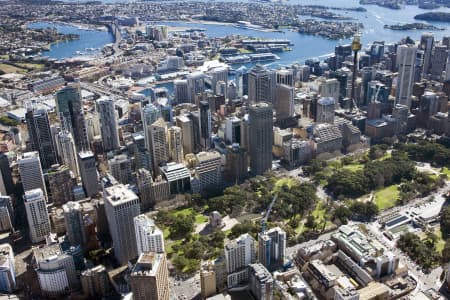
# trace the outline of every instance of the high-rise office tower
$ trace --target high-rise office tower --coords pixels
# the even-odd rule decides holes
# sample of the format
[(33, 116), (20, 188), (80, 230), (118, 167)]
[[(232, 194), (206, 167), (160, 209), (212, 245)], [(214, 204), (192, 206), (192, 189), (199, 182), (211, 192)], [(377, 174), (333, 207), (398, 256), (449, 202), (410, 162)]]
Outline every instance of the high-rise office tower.
[(135, 161), (135, 169), (144, 168), (151, 171), (150, 156), (149, 151), (147, 150), (145, 141), (145, 137), (143, 132), (137, 132), (132, 134), (133, 146), (132, 144), (131, 151), (130, 151), (134, 157)]
[(272, 168), (272, 155), (273, 133), (273, 112), (272, 105), (267, 103), (262, 102), (260, 103), (254, 104), (249, 107), (249, 149), (251, 173), (254, 175), (260, 175)]
[(67, 166), (63, 165), (54, 165), (47, 171), (47, 177), (49, 185), (49, 199), (54, 205), (59, 206), (69, 201), (72, 201), (74, 197), (73, 190), (74, 182), (72, 178), (70, 170)]
[(277, 84), (286, 85), (292, 87), (294, 87), (295, 82), (294, 81), (294, 73), (292, 69), (281, 69), (276, 71), (276, 80)]
[(431, 64), (430, 73), (432, 77), (432, 79), (439, 80), (442, 78), (443, 73), (445, 69), (446, 61), (447, 63), (448, 50), (447, 46), (442, 44), (436, 44), (433, 50), (433, 54), (431, 58)]
[(225, 179), (227, 182), (236, 183), (236, 184), (241, 183), (248, 177), (248, 158), (247, 151), (238, 144), (232, 144), (231, 146), (227, 146), (226, 159), (224, 174)]
[(16, 286), (16, 282), (15, 261), (14, 254), (11, 245), (7, 244), (1, 244), (0, 247), (0, 291), (2, 292), (11, 293), (15, 290)]
[(350, 56), (352, 55), (352, 49), (350, 44), (346, 45), (341, 45), (335, 46), (335, 54), (336, 62), (334, 66), (332, 66), (332, 70), (334, 70), (338, 69), (342, 67), (342, 63)]
[(148, 252), (141, 254), (131, 272), (129, 281), (134, 300), (169, 300), (169, 281), (167, 263), (165, 254), (161, 253)]
[(119, 182), (123, 184), (128, 184), (130, 181), (132, 176), (131, 165), (131, 161), (127, 156), (126, 154), (119, 154), (121, 155), (116, 155), (112, 158), (108, 160), (109, 169), (112, 176)]
[(287, 119), (294, 116), (294, 87), (283, 84), (277, 84), (276, 91), (275, 107), (276, 115), (278, 120), (282, 120)]
[(74, 139), (77, 150), (80, 151), (89, 149), (89, 143), (87, 137), (87, 133), (82, 102), (80, 85), (74, 83), (73, 85), (69, 85), (63, 88), (56, 93), (56, 108), (61, 122), (62, 128), (71, 132)]
[(43, 169), (48, 169), (52, 165), (57, 163), (57, 158), (52, 136), (50, 129), (50, 125), (48, 117), (46, 110), (42, 109), (36, 109), (30, 108), (25, 115), (26, 122), (31, 144), (32, 151), (36, 151), (39, 153), (41, 164)]
[(69, 241), (72, 246), (77, 246), (79, 245), (83, 247), (86, 241), (86, 237), (83, 219), (83, 211), (81, 206), (78, 202), (74, 202), (70, 201), (63, 205), (64, 219), (65, 223), (66, 231)]
[(183, 149), (183, 154), (186, 154), (193, 153), (194, 149), (193, 140), (193, 123), (191, 119), (186, 116), (182, 115), (183, 116), (177, 116), (176, 119), (176, 123), (177, 127), (181, 128), (181, 132)]
[[(420, 49), (424, 51), (423, 66), (423, 71), (422, 78), (426, 77), (426, 75), (430, 73), (432, 54), (434, 46), (434, 37), (432, 33), (425, 33), (421, 35), (420, 45)], [(397, 57), (399, 57), (398, 55), (397, 53)]]
[(169, 157), (168, 152), (166, 133), (167, 127), (165, 121), (161, 118), (160, 118), (152, 124), (147, 128), (148, 132), (149, 140), (149, 152), (150, 150), (153, 166), (153, 170), (154, 174), (159, 174), (159, 166), (162, 164), (167, 162)]
[(203, 94), (205, 90), (205, 74), (200, 72), (196, 72), (198, 73), (192, 73), (187, 76), (188, 92), (188, 102), (191, 103), (197, 104), (197, 102), (198, 96)]
[(397, 55), (398, 75), (396, 93), (396, 103), (406, 105), (409, 109), (411, 106), (411, 98), (413, 86), (414, 78), (414, 71), (415, 63), (416, 59), (417, 47), (410, 45), (400, 45), (397, 49)]
[(322, 98), (317, 101), (317, 105), (316, 122), (319, 123), (326, 123), (333, 124), (334, 122), (335, 102), (334, 98), (328, 97), (330, 98)]
[(233, 116), (226, 118), (225, 123), (225, 137), (226, 141), (232, 144), (235, 143), (241, 144), (241, 119), (237, 117)]
[(199, 105), (200, 109), (200, 138), (202, 150), (205, 151), (209, 149), (211, 145), (211, 113), (208, 102), (204, 101), (200, 101)]
[(201, 152), (196, 155), (197, 164), (196, 162), (195, 172), (200, 182), (200, 187), (202, 190), (209, 189), (219, 189), (222, 185), (221, 160), (221, 156), (219, 152), (215, 151), (210, 152)]
[(189, 102), (188, 84), (188, 80), (174, 80), (173, 85), (174, 83), (174, 100), (176, 104), (187, 103)]
[(70, 169), (73, 174), (74, 178), (78, 178), (80, 173), (78, 163), (74, 141), (71, 133), (67, 131), (62, 131), (57, 134), (56, 139), (57, 150), (60, 162), (62, 165), (66, 165)]
[(74, 258), (70, 253), (66, 253), (62, 251), (59, 243), (54, 243), (54, 244), (33, 248), (33, 256), (37, 266), (36, 271), (42, 294), (47, 297), (55, 297), (69, 294), (73, 290), (79, 287), (79, 281), (76, 272), (76, 266)]
[(261, 102), (274, 103), (276, 84), (276, 75), (275, 71), (268, 70), (267, 68), (259, 64), (251, 69), (248, 75), (248, 99), (249, 103), (253, 104)]
[(168, 140), (169, 154), (171, 161), (178, 162), (176, 163), (181, 163), (183, 160), (183, 149), (182, 132), (181, 128), (176, 126), (173, 126), (168, 129)]
[(136, 240), (138, 256), (147, 252), (164, 253), (165, 250), (164, 245), (164, 241), (163, 232), (157, 227), (152, 219), (144, 214), (139, 215), (134, 218), (134, 223), (136, 235)]
[(193, 135), (192, 133), (193, 147), (193, 153), (197, 153), (201, 151), (202, 150), (201, 137), (201, 127), (200, 112), (198, 111), (192, 111), (187, 115), (188, 117), (192, 122), (192, 129)]
[(0, 154), (0, 169), (1, 175), (5, 189), (7, 195), (8, 195), (14, 192), (14, 185), (11, 173), (11, 170), (9, 160), (6, 154), (2, 152)]
[(236, 286), (240, 283), (246, 281), (248, 278), (248, 271), (247, 267), (256, 261), (255, 240), (248, 234), (243, 234), (234, 240), (230, 241), (225, 245), (224, 249), (226, 264), (227, 274), (227, 283), (229, 288)]
[(45, 196), (47, 195), (46, 190), (44, 178), (39, 157), (38, 152), (26, 152), (17, 160), (20, 175), (24, 191), (24, 192), (38, 188), (41, 189)]
[(87, 197), (91, 197), (99, 192), (99, 186), (98, 181), (99, 181), (95, 158), (94, 154), (90, 151), (83, 152), (78, 152), (78, 160), (80, 171), (81, 180), (83, 185), (83, 188)]
[(113, 99), (108, 97), (100, 97), (96, 102), (96, 107), (99, 118), (101, 135), (103, 144), (103, 148), (105, 152), (106, 152), (120, 148), (118, 129), (117, 113), (116, 112)]
[(280, 227), (276, 227), (269, 230), (262, 232), (258, 233), (258, 258), (259, 262), (265, 266), (268, 270), (272, 271), (282, 266), (284, 262), (286, 249), (286, 233)]
[(132, 191), (122, 184), (113, 185), (104, 189), (104, 193), (105, 209), (109, 227), (109, 230), (112, 238), (115, 256), (118, 262), (122, 265), (126, 264), (128, 261), (137, 257), (136, 238), (133, 219), (140, 214), (140, 210), (139, 199)]
[[(226, 95), (226, 91), (219, 91), (218, 88), (218, 84), (219, 82), (223, 82), (226, 86), (228, 83), (228, 68), (226, 67), (218, 67), (213, 69), (209, 71), (208, 70), (208, 74), (211, 78), (211, 86), (214, 94), (219, 94)], [(222, 93), (225, 92), (225, 94)]]
[(147, 150), (151, 151), (150, 146), (150, 138), (148, 134), (148, 127), (161, 117), (161, 112), (159, 108), (154, 105), (150, 103), (151, 104), (146, 104), (142, 110), (142, 121), (145, 140)]
[(446, 82), (450, 81), (450, 49), (448, 52), (447, 60), (446, 64), (445, 73), (444, 81)]
[(25, 206), (30, 236), (32, 243), (37, 243), (45, 240), (47, 235), (50, 233), (51, 229), (50, 221), (46, 205), (46, 201), (45, 196), (41, 189), (37, 188), (25, 192), (24, 202)]
[(141, 211), (147, 211), (151, 209), (155, 203), (154, 202), (151, 196), (151, 190), (153, 181), (151, 172), (148, 170), (143, 168), (139, 168), (136, 173), (137, 181), (137, 187), (139, 192), (139, 196), (141, 204)]
[(4, 232), (13, 229), (14, 213), (12, 202), (10, 196), (0, 196), (0, 231)]

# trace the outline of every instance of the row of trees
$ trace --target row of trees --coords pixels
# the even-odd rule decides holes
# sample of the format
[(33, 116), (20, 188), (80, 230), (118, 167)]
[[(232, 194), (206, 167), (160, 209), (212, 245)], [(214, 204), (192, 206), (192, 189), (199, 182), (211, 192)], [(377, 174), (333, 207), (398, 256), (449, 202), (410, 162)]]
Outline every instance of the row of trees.
[(396, 144), (396, 148), (407, 153), (410, 159), (415, 161), (428, 162), (435, 166), (444, 167), (442, 166), (450, 167), (450, 149), (441, 144), (431, 142), (423, 140), (421, 140), (417, 143), (413, 144)]
[(426, 238), (422, 240), (420, 237), (413, 233), (406, 233), (399, 238), (397, 242), (397, 247), (404, 252), (408, 254), (409, 257), (426, 270), (428, 270), (434, 267), (440, 263), (441, 257), (436, 250), (436, 246), (438, 238), (435, 234), (431, 233), (427, 234)]

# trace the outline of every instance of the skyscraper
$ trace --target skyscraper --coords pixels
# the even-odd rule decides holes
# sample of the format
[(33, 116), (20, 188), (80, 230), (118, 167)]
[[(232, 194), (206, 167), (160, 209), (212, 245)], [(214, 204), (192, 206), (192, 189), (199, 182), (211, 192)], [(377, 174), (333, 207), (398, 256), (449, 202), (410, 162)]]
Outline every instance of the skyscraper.
[(108, 160), (109, 169), (112, 176), (119, 182), (123, 184), (128, 184), (131, 179), (131, 161), (127, 156), (126, 154), (119, 154), (121, 155), (116, 155), (112, 158)]
[(400, 45), (397, 49), (397, 53), (398, 75), (396, 93), (396, 103), (405, 105), (409, 108), (411, 108), (411, 98), (413, 86), (414, 76), (414, 70), (416, 59), (417, 47), (410, 45)]
[(181, 128), (182, 136), (183, 149), (183, 153), (186, 154), (193, 153), (194, 149), (193, 140), (193, 123), (191, 119), (186, 116), (182, 115), (183, 116), (177, 116), (176, 119), (176, 125)]
[(163, 163), (168, 162), (168, 151), (166, 133), (166, 125), (165, 121), (161, 118), (160, 118), (152, 124), (147, 128), (148, 132), (149, 140), (149, 152), (150, 150), (153, 166), (153, 170), (154, 174), (159, 174), (159, 166)]
[(46, 201), (45, 196), (41, 189), (37, 188), (25, 192), (24, 202), (25, 206), (30, 236), (32, 243), (37, 243), (45, 240), (46, 236), (50, 233), (51, 230), (50, 221), (46, 205)]
[(267, 68), (257, 63), (250, 71), (248, 75), (248, 101), (252, 104), (261, 102), (274, 103), (276, 84), (276, 75), (275, 71), (268, 70)]
[(276, 89), (275, 109), (277, 118), (278, 121), (282, 120), (287, 119), (294, 116), (294, 87), (283, 84), (277, 84)]
[(79, 170), (75, 146), (71, 132), (66, 131), (62, 131), (57, 134), (56, 139), (57, 150), (60, 162), (62, 165), (66, 165), (70, 169), (73, 174), (74, 178), (78, 178), (80, 173)]
[(192, 73), (187, 76), (188, 97), (189, 103), (192, 103), (197, 104), (196, 98), (198, 100), (198, 96), (203, 94), (205, 90), (205, 74), (201, 73), (202, 72), (198, 72), (196, 73)]
[(134, 218), (134, 222), (136, 237), (137, 248), (138, 256), (146, 252), (165, 253), (163, 232), (157, 227), (152, 219), (145, 214), (141, 214)]
[(69, 241), (72, 246), (77, 246), (79, 245), (83, 247), (85, 243), (86, 239), (84, 228), (83, 217), (83, 213), (81, 205), (77, 202), (70, 201), (63, 205), (64, 219), (65, 223), (66, 231)]
[(70, 173), (70, 169), (64, 165), (55, 165), (48, 169), (47, 176), (49, 187), (49, 197), (52, 202), (57, 206), (61, 205), (69, 201), (72, 201), (74, 196), (73, 191), (74, 182)]
[(117, 114), (114, 106), (114, 102), (112, 98), (106, 97), (100, 97), (96, 102), (96, 106), (99, 117), (100, 127), (102, 140), (103, 144), (103, 148), (106, 152), (117, 149), (120, 147), (118, 131)]
[(319, 123), (324, 123), (333, 124), (334, 122), (335, 102), (334, 98), (328, 97), (330, 98), (322, 98), (317, 101), (317, 105), (316, 122)]
[(176, 163), (180, 163), (182, 162), (184, 157), (183, 152), (183, 148), (182, 133), (181, 128), (176, 126), (173, 126), (168, 129), (168, 138), (169, 154), (171, 161), (178, 162)]
[(272, 168), (272, 155), (273, 133), (273, 112), (272, 105), (267, 103), (262, 102), (260, 103), (254, 104), (249, 107), (249, 149), (251, 173), (254, 175), (260, 175)]
[(256, 264), (251, 264), (249, 267), (249, 288), (252, 294), (256, 300), (272, 300), (274, 291), (274, 280), (270, 272), (262, 264), (258, 263)]
[(121, 265), (126, 264), (129, 260), (137, 257), (136, 237), (133, 220), (140, 212), (139, 199), (132, 191), (122, 184), (113, 185), (104, 189), (104, 193), (105, 209), (109, 227), (109, 229), (113, 242), (114, 253), (117, 260)]
[(261, 264), (265, 266), (268, 270), (272, 271), (282, 266), (284, 262), (285, 257), (286, 245), (286, 234), (280, 227), (276, 227), (269, 230), (262, 232), (258, 233), (258, 259)]
[(83, 188), (87, 197), (91, 197), (99, 192), (98, 175), (95, 158), (91, 151), (78, 152), (78, 160), (80, 171), (81, 180), (83, 185)]
[(220, 189), (222, 185), (221, 160), (221, 156), (219, 152), (215, 151), (209, 152), (201, 152), (196, 155), (197, 163), (195, 169), (196, 175), (200, 182), (200, 186), (201, 190), (210, 189)]
[(203, 151), (205, 151), (209, 149), (211, 145), (211, 113), (208, 102), (206, 101), (200, 101), (199, 105), (200, 109), (200, 135), (201, 147)]
[(27, 112), (25, 116), (26, 122), (31, 144), (32, 151), (37, 151), (39, 154), (41, 163), (43, 169), (48, 169), (52, 165), (57, 163), (57, 158), (52, 136), (50, 129), (50, 125), (48, 117), (46, 110), (42, 109), (38, 109), (30, 108)]
[[(429, 74), (431, 66), (432, 53), (434, 46), (434, 37), (432, 33), (425, 33), (421, 35), (420, 45), (420, 49), (424, 51), (423, 65), (423, 69), (422, 78), (425, 78), (427, 74)], [(399, 57), (398, 54), (397, 57)], [(403, 104), (405, 103), (400, 103)]]
[(3, 183), (5, 187), (6, 193), (8, 195), (14, 192), (14, 184), (12, 179), (11, 170), (8, 157), (7, 157), (5, 153), (1, 152), (0, 155), (0, 170), (3, 181)]
[(46, 191), (44, 178), (39, 157), (38, 152), (25, 152), (18, 160), (19, 173), (20, 175), (24, 191), (24, 192), (38, 188), (41, 189), (45, 196), (47, 195)]
[(63, 88), (56, 93), (56, 106), (62, 127), (72, 133), (77, 150), (80, 151), (89, 149), (89, 143), (87, 137), (87, 133), (82, 102), (81, 95), (81, 90), (79, 84), (72, 84), (74, 85), (69, 85)]
[(0, 247), (0, 292), (12, 293), (16, 286), (16, 281), (15, 262), (13, 250), (10, 244), (1, 244)]
[(240, 283), (248, 279), (248, 272), (247, 267), (256, 261), (255, 240), (248, 234), (244, 234), (233, 240), (227, 243), (224, 248), (225, 254), (227, 274), (228, 273), (227, 279), (227, 283), (229, 288), (236, 286)]
[(189, 102), (188, 85), (188, 81), (186, 80), (174, 80), (173, 85), (174, 83), (174, 100), (176, 104), (186, 103)]
[(161, 253), (148, 252), (141, 254), (131, 272), (129, 280), (134, 300), (169, 300), (169, 281), (167, 264), (165, 254)]
[(150, 103), (151, 104), (146, 104), (142, 110), (142, 121), (144, 134), (145, 138), (145, 142), (147, 150), (151, 151), (150, 146), (150, 137), (148, 134), (148, 127), (161, 117), (161, 112), (159, 108), (154, 105)]

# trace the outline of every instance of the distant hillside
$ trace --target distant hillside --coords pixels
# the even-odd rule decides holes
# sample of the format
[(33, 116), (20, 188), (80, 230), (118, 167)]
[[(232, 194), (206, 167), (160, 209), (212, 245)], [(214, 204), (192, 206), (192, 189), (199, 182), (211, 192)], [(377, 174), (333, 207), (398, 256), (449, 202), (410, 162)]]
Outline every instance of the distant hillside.
[(446, 22), (450, 22), (450, 13), (440, 12), (427, 12), (429, 13), (425, 13), (417, 15), (414, 18), (418, 20), (433, 21)]

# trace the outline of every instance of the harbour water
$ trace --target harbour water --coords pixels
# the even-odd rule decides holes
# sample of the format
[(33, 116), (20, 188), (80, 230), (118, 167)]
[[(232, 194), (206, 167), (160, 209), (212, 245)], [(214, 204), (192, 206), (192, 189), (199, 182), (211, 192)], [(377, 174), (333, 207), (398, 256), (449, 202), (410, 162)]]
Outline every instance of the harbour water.
[[(291, 51), (279, 53), (280, 59), (269, 64), (274, 67), (288, 65), (297, 62), (302, 62), (309, 58), (322, 58), (332, 53), (336, 44), (348, 44), (351, 40), (330, 40), (317, 36), (303, 35), (289, 29), (282, 32), (264, 32), (224, 25), (177, 22), (161, 22), (157, 23), (181, 27), (204, 28), (206, 36), (215, 37), (222, 37), (231, 34), (264, 38), (287, 39), (291, 40), (294, 45)], [(393, 10), (373, 5), (366, 5), (367, 12), (347, 11), (340, 10), (335, 12), (353, 18), (364, 25), (362, 32), (362, 41), (365, 46), (374, 41), (384, 41), (389, 44), (407, 36), (417, 40), (423, 32), (419, 30), (403, 31), (394, 31), (384, 28), (384, 24), (412, 23), (416, 14), (431, 11), (420, 9), (416, 6), (406, 6), (400, 10)], [(78, 50), (82, 52), (87, 48), (99, 48), (113, 41), (112, 35), (106, 31), (86, 30), (67, 25), (43, 23), (32, 23), (30, 26), (39, 28), (51, 26), (63, 33), (75, 33), (80, 35), (80, 39), (52, 45), (50, 51), (43, 54), (58, 59), (75, 56)], [(318, 5), (346, 7), (360, 7), (358, 0), (291, 0), (287, 3), (298, 3), (304, 5)], [(435, 38), (439, 39), (446, 35), (450, 37), (450, 24), (437, 22), (431, 24), (446, 29), (441, 31), (434, 31)], [(449, 8), (440, 8), (437, 10), (450, 12)]]
[(82, 55), (94, 55), (98, 54), (104, 45), (115, 42), (111, 33), (105, 30), (85, 29), (70, 25), (56, 23), (40, 22), (28, 24), (29, 28), (55, 28), (58, 32), (66, 34), (77, 34), (80, 38), (76, 40), (60, 42), (51, 45), (50, 50), (42, 53), (43, 56), (47, 56), (56, 59), (62, 59)]

